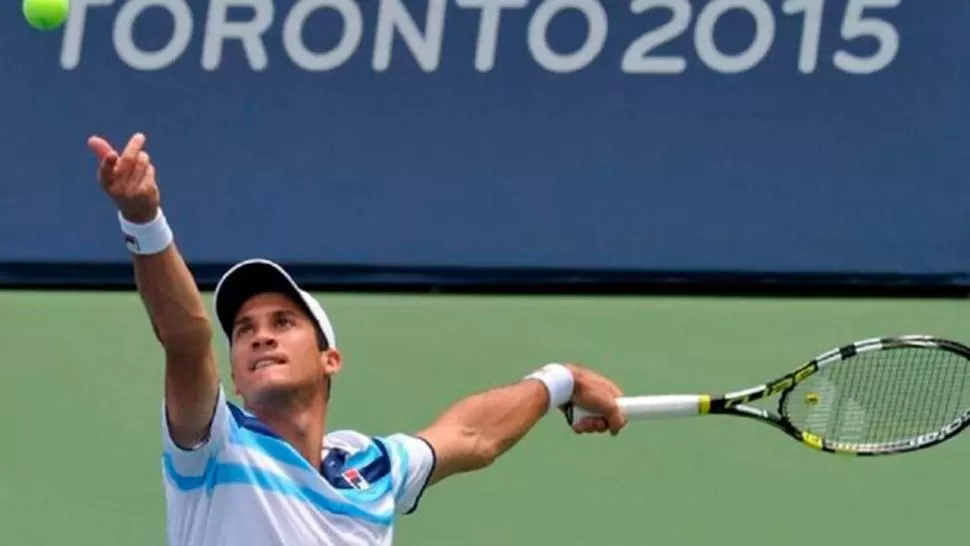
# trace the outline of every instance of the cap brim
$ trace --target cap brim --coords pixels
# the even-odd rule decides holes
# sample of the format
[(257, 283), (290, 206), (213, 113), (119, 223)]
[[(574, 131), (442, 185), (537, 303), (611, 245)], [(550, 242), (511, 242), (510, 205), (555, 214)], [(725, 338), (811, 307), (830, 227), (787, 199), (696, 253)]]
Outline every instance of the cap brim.
[(314, 314), (307, 305), (296, 282), (278, 265), (268, 260), (255, 259), (241, 262), (228, 271), (220, 281), (214, 292), (214, 304), (218, 320), (226, 337), (231, 339), (233, 327), (237, 313), (247, 300), (256, 295), (271, 292), (281, 293), (295, 301), (311, 318)]

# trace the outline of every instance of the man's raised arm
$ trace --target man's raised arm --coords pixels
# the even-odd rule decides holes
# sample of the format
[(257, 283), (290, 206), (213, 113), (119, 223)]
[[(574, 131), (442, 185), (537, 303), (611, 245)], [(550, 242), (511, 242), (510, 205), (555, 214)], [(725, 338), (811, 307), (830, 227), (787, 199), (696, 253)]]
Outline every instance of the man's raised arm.
[(179, 447), (188, 448), (206, 439), (218, 396), (218, 372), (212, 347), (212, 326), (195, 281), (174, 243), (160, 207), (160, 196), (155, 177), (155, 169), (144, 149), (145, 137), (140, 133), (133, 136), (121, 154), (115, 151), (109, 143), (100, 137), (91, 137), (87, 143), (99, 162), (98, 177), (105, 192), (112, 198), (119, 210), (128, 245), (133, 255), (136, 284), (155, 333), (165, 352), (165, 403), (172, 439)]

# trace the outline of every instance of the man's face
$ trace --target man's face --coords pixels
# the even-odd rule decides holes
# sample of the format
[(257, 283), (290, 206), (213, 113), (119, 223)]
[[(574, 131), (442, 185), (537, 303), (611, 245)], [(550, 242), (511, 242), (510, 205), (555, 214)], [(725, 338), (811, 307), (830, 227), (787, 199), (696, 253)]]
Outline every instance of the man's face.
[(314, 325), (298, 304), (282, 294), (267, 293), (251, 297), (240, 309), (233, 324), (231, 350), (232, 374), (237, 391), (248, 405), (271, 403), (286, 403), (289, 398), (301, 392), (324, 392), (328, 375), (339, 370), (339, 353), (333, 350), (321, 352)]

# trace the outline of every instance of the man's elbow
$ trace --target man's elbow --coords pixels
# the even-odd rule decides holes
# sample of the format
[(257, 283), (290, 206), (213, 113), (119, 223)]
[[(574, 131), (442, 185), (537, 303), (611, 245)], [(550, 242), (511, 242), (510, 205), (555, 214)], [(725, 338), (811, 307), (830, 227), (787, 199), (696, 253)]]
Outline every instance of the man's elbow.
[(492, 439), (470, 432), (469, 431), (470, 438), (469, 442), (470, 448), (468, 451), (467, 470), (471, 471), (484, 469), (492, 465), (505, 451), (501, 443)]
[(152, 323), (156, 336), (160, 343), (167, 352), (176, 354), (184, 352), (195, 353), (209, 350), (214, 335), (212, 325), (207, 317), (203, 316), (185, 321), (181, 321), (177, 324)]

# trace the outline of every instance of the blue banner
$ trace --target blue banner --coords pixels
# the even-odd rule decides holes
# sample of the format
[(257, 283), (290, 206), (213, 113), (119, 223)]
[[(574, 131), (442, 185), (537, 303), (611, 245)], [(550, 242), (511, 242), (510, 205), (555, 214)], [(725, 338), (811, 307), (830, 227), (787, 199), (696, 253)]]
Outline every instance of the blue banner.
[(146, 133), (166, 209), (187, 260), (219, 264), (257, 255), (299, 264), (343, 264), (379, 267), (557, 268), (594, 270), (939, 275), (964, 283), (970, 276), (970, 63), (970, 2), (931, 0), (72, 0), (71, 17), (60, 30), (45, 33), (30, 29), (13, 1), (0, 8), (3, 169), (0, 262), (127, 263), (112, 205), (99, 189), (85, 138), (100, 133), (120, 147), (135, 130)]

